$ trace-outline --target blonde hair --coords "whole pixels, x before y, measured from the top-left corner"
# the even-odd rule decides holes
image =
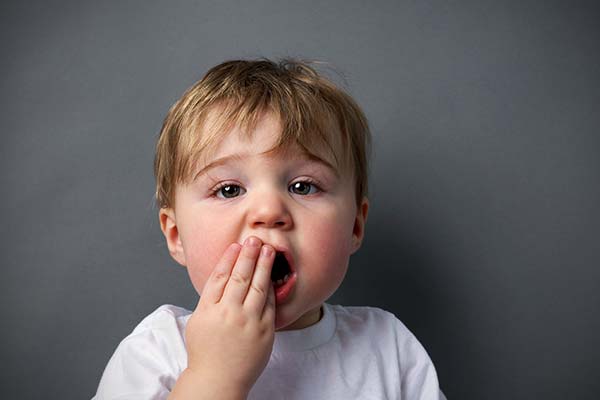
[[[352,168],[357,206],[368,193],[368,156],[371,140],[367,119],[357,103],[347,94],[321,75],[307,62],[285,59],[277,63],[266,59],[228,61],[211,68],[203,78],[188,89],[169,111],[163,123],[156,147],[154,170],[156,181],[156,198],[159,206],[165,208],[174,207],[174,185],[191,182],[198,158],[215,149],[231,127],[239,126],[249,135],[263,113],[272,112],[279,118],[282,129],[278,142],[271,151],[282,150],[295,143],[309,154],[316,154],[310,149],[328,149],[335,160],[336,168]],[[207,119],[209,112],[216,109],[219,113],[212,113],[209,125]]]

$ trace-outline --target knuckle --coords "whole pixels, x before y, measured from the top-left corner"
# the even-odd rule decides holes
[[[219,281],[226,280],[228,276],[228,273],[225,271],[215,271],[213,274],[213,280],[215,281]]]
[[[249,279],[248,277],[244,276],[238,272],[235,272],[231,274],[230,280],[231,280],[236,283],[244,285],[248,283]]]
[[[262,296],[266,295],[266,291],[264,289],[257,285],[253,284],[251,284],[250,288],[257,293]]]
[[[248,321],[248,319],[244,313],[238,312],[234,312],[236,313],[231,313],[227,316],[226,320],[233,326],[239,328],[241,328],[247,325]]]

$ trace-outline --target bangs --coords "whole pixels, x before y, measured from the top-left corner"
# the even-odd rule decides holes
[[[188,183],[193,180],[198,163],[204,163],[214,155],[222,142],[233,129],[238,128],[244,139],[251,139],[256,126],[262,117],[271,113],[280,121],[281,131],[275,145],[264,153],[284,153],[294,145],[298,145],[306,155],[326,160],[332,165],[339,175],[351,162],[349,143],[345,136],[340,134],[340,128],[335,122],[335,114],[316,99],[302,96],[297,98],[290,96],[282,98],[264,90],[263,92],[251,91],[237,103],[231,100],[220,101],[207,108],[185,124],[188,134],[182,136],[177,153],[181,156],[175,163],[181,167],[177,170],[176,181],[180,183]]]

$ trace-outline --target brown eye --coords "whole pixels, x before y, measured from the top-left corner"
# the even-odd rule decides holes
[[[217,193],[222,195],[222,197],[227,198],[231,198],[235,197],[239,195],[241,191],[240,187],[236,185],[227,185],[220,188]]]
[[[300,181],[291,185],[290,188],[294,193],[302,195],[314,194],[317,190],[316,186],[313,184],[309,182],[304,181]]]

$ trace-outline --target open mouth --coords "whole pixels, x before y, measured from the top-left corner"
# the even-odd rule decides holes
[[[291,268],[285,256],[282,252],[276,252],[271,274],[271,280],[276,288],[283,285],[288,281],[292,274]]]

